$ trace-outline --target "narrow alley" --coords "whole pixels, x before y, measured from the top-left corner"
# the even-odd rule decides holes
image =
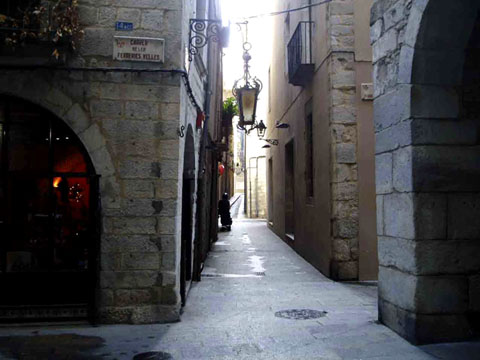
[[[209,256],[202,274],[202,281],[193,284],[180,322],[171,324],[141,325],[121,325],[93,327],[86,325],[32,328],[0,328],[0,359],[241,359],[474,359],[480,352],[479,344],[433,345],[417,348],[384,326],[377,323],[377,289],[374,283],[363,285],[333,282],[325,277],[305,261],[268,229],[264,221],[235,218],[231,232],[221,232]],[[235,207],[241,208],[243,199],[239,198],[232,209],[236,215]]]

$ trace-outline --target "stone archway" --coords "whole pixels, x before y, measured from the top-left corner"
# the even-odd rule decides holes
[[[97,217],[105,224],[105,213],[119,210],[121,206],[120,200],[122,188],[111,153],[107,146],[106,138],[101,127],[102,120],[93,121],[89,106],[90,102],[88,98],[76,96],[74,91],[69,92],[65,90],[70,85],[62,79],[55,83],[56,78],[50,72],[40,70],[27,72],[17,71],[0,72],[0,84],[3,84],[0,95],[18,98],[39,106],[57,117],[67,124],[79,139],[88,154],[99,177],[99,185],[102,208]],[[97,287],[96,317],[109,304],[110,299],[102,294],[106,293]],[[101,288],[105,282],[112,277],[103,270],[95,277]],[[103,252],[105,242],[104,229],[100,228],[98,230],[102,235],[100,241]],[[35,86],[30,85],[35,82]]]
[[[49,111],[67,124],[75,133],[80,139],[90,156],[97,172],[101,175],[100,184],[102,203],[104,207],[108,207],[117,208],[119,205],[117,200],[120,194],[120,186],[115,176],[115,166],[111,155],[107,147],[107,143],[98,123],[94,122],[85,106],[88,108],[88,103],[83,105],[75,101],[64,92],[57,87],[46,80],[47,76],[43,73],[29,73],[30,76],[25,76],[23,73],[13,72],[0,73],[0,84],[4,84],[0,92],[0,95],[7,95],[22,99],[37,105]],[[33,81],[36,86],[30,86]]]
[[[480,83],[477,53],[479,48],[479,2],[472,0],[454,2],[446,0],[414,0],[409,8],[403,1],[377,1],[372,9],[372,38],[374,42],[375,82],[376,92],[374,106],[376,138],[376,170],[379,253],[379,316],[381,321],[411,341],[417,343],[458,340],[472,336],[479,322],[480,228],[476,219],[480,216],[480,149],[478,135],[480,129],[479,92],[475,91]]]
[[[99,187],[97,173],[89,155],[79,138],[63,120],[41,107],[21,99],[8,96],[0,96],[0,237],[2,241],[0,248],[0,284],[3,294],[0,300],[0,321],[20,321],[80,319],[88,318],[93,319],[98,275],[97,268],[98,253],[100,246],[99,219]]]

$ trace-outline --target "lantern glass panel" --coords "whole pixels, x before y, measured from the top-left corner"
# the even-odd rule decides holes
[[[257,93],[257,89],[253,88],[252,89],[244,88],[241,91],[241,107],[243,114],[243,118],[245,123],[252,123],[254,122],[256,103]]]
[[[265,134],[265,129],[263,128],[258,128],[257,130],[258,136],[259,138],[263,138]]]

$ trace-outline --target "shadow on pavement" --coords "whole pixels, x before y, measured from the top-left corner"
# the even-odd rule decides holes
[[[60,335],[17,336],[0,337],[0,354],[8,358],[22,360],[43,360],[47,359],[64,360],[93,360],[102,359],[101,355],[96,356],[88,353],[92,350],[103,347],[105,340],[100,337],[90,336],[82,336],[74,334],[62,334]]]

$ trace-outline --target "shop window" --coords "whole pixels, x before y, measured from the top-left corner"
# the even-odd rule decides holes
[[[28,113],[22,114],[14,107],[9,114],[8,133],[7,151],[8,155],[8,171],[13,172],[48,172],[49,141],[49,120],[38,115],[32,116]]]
[[[3,291],[0,300],[0,307],[5,306],[84,304],[87,309],[93,298],[93,280],[96,245],[98,238],[96,222],[98,191],[98,179],[85,149],[79,139],[67,125],[53,115],[30,103],[4,97],[0,102],[1,157],[0,178],[0,284]]]

